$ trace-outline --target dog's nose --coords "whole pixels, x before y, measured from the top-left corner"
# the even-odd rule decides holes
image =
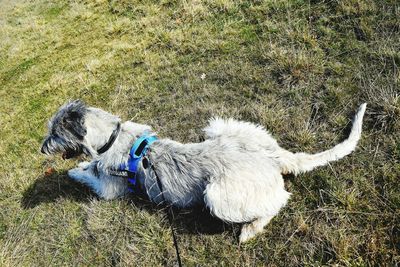
[[[44,148],[45,144],[43,144],[41,148],[41,153],[45,154],[45,152]]]
[[[47,141],[48,139],[46,138],[41,147],[41,153],[46,154],[48,153]]]

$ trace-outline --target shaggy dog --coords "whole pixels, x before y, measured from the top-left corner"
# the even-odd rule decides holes
[[[168,139],[160,139],[153,142],[138,163],[135,176],[137,183],[135,193],[140,191],[155,203],[165,202],[178,207],[189,207],[203,202],[213,215],[227,222],[243,223],[240,236],[240,242],[245,242],[260,232],[288,201],[290,194],[285,190],[282,174],[299,174],[342,158],[354,150],[361,135],[363,116],[367,105],[362,103],[354,119],[352,128],[348,139],[328,150],[317,154],[293,153],[280,147],[274,138],[261,126],[232,119],[213,118],[204,130],[206,137],[205,142],[184,144]],[[85,154],[91,157],[93,161],[80,163],[78,167],[68,171],[68,175],[73,179],[87,185],[102,198],[112,199],[125,195],[130,191],[127,179],[119,176],[115,170],[128,163],[132,146],[142,135],[155,136],[150,126],[135,123],[130,121],[122,122],[119,117],[97,108],[86,106],[80,99],[63,105],[49,122],[49,132],[40,150],[46,154],[62,153],[63,158],[70,158]]]

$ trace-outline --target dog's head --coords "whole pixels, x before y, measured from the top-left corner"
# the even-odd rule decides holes
[[[115,145],[115,142],[120,135],[121,123],[121,119],[118,117],[101,109],[88,106],[80,100],[75,100],[67,103],[60,107],[54,116],[50,119],[48,127],[48,134],[43,142],[41,152],[48,155],[60,153],[64,159],[72,158],[84,154],[93,158],[107,151],[110,147]],[[142,134],[146,131],[152,131],[150,126],[129,122],[129,125],[123,126],[129,128],[129,132],[134,136],[138,136]]]
[[[87,152],[83,143],[87,131],[85,125],[85,116],[87,112],[87,107],[81,100],[76,100],[65,104],[61,107],[48,123],[48,134],[43,143],[41,148],[41,152],[48,155],[58,153],[62,153],[63,158],[66,159],[81,155],[83,153]]]

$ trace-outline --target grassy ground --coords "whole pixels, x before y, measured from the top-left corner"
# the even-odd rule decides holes
[[[0,0],[0,224],[0,266],[101,265],[142,266],[175,265],[175,254],[168,224],[161,211],[149,204],[133,199],[99,201],[88,189],[69,180],[64,173],[77,162],[65,162],[57,158],[46,158],[39,153],[39,147],[46,130],[46,122],[57,107],[69,99],[79,98],[128,119],[152,125],[162,136],[185,142],[201,140],[201,130],[211,115],[220,115],[260,123],[270,130],[283,146],[294,151],[317,152],[332,146],[346,137],[355,108],[363,102],[368,102],[362,139],[356,152],[338,162],[297,177],[286,177],[286,187],[293,195],[287,207],[268,225],[264,234],[245,245],[237,245],[238,226],[223,224],[201,209],[177,211],[176,223],[183,262],[187,266],[204,265],[247,266],[346,265],[350,266],[393,265],[400,262],[400,71],[400,6],[397,1],[347,0],[308,1],[298,0],[234,1],[227,0],[147,1],[110,0],[84,1],[19,1]],[[56,169],[54,173],[45,172],[50,167]]]

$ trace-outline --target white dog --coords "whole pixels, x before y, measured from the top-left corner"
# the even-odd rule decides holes
[[[150,126],[138,124],[128,121],[121,123],[120,118],[97,108],[89,107],[77,99],[61,107],[49,123],[49,133],[42,146],[42,152],[48,154],[61,152],[64,158],[70,158],[83,153],[92,157],[92,161],[79,164],[78,168],[68,171],[70,177],[89,186],[100,196],[106,199],[113,199],[124,195],[131,191],[147,195],[150,200],[156,203],[166,202],[179,207],[187,207],[203,202],[213,215],[227,222],[243,223],[239,242],[245,242],[260,232],[288,201],[290,194],[285,190],[282,174],[292,173],[297,174],[308,171],[344,157],[354,150],[361,135],[362,121],[367,104],[361,105],[355,117],[350,135],[345,141],[326,151],[317,154],[293,153],[281,148],[276,141],[262,126],[230,119],[226,120],[217,118],[211,120],[205,130],[206,138],[205,142],[184,144],[167,139],[157,139]]]

